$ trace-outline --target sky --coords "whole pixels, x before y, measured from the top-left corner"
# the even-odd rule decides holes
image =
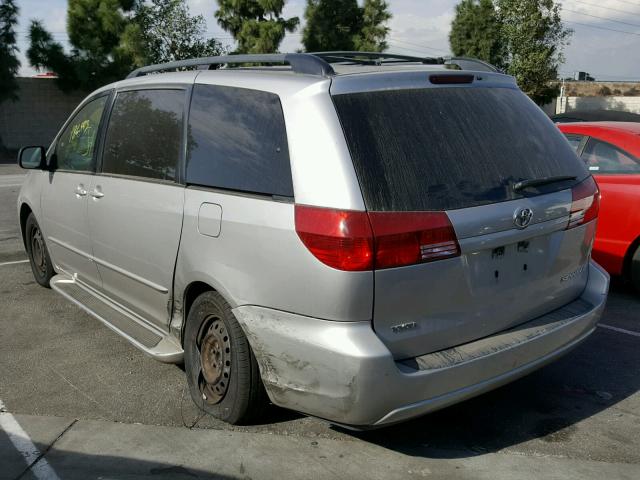
[[[566,61],[560,68],[561,76],[572,76],[575,71],[586,71],[599,80],[640,80],[640,0],[562,0],[562,18],[566,25],[574,31],[569,45],[565,50]],[[454,13],[454,7],[459,0],[388,0],[393,17],[390,21],[389,52],[422,56],[442,56],[450,54],[448,36]],[[29,76],[35,73],[24,56],[28,46],[28,27],[31,19],[40,19],[56,39],[67,45],[66,22],[66,0],[18,0],[20,15],[18,31],[20,55],[22,63],[20,75]],[[186,0],[193,14],[203,14],[208,24],[207,35],[218,38],[223,44],[234,45],[231,36],[218,26],[213,15],[217,5],[216,0]],[[289,0],[285,6],[284,17],[297,16],[303,21],[305,0]],[[294,51],[300,47],[301,33],[300,27],[297,32],[287,35],[280,47],[281,52]]]

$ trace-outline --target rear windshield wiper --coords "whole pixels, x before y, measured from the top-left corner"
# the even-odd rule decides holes
[[[535,179],[528,179],[520,181],[514,184],[512,188],[514,192],[516,192],[530,187],[534,187],[546,185],[554,183],[572,180],[576,180],[577,176],[554,176],[550,177],[547,177]]]

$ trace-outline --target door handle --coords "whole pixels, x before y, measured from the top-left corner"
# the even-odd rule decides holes
[[[87,191],[82,184],[81,184],[77,186],[75,190],[75,195],[78,197],[83,197],[87,195]]]
[[[104,197],[104,193],[102,192],[97,188],[96,188],[91,192],[91,196],[96,199],[98,199]]]

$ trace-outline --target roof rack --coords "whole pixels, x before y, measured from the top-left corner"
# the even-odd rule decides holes
[[[404,63],[417,63],[433,65],[454,65],[463,70],[476,70],[491,72],[501,72],[498,68],[486,62],[474,58],[464,57],[423,57],[394,54],[382,52],[335,51],[327,52],[314,52],[310,54],[325,60],[330,63],[373,65],[384,65]]]
[[[388,65],[404,63],[417,63],[433,65],[454,65],[464,70],[477,70],[489,72],[500,72],[497,68],[490,64],[480,60],[466,57],[419,57],[385,53],[348,51],[333,51],[329,52],[274,54],[247,54],[204,57],[145,66],[132,71],[126,78],[134,78],[155,72],[180,69],[194,67],[200,69],[210,69],[214,66],[225,65],[258,64],[268,65],[277,64],[289,64],[292,70],[296,73],[324,76],[332,76],[336,73],[330,64],[381,65]]]
[[[252,54],[230,55],[197,58],[147,66],[139,68],[131,72],[126,78],[134,78],[145,75],[149,73],[193,67],[201,69],[211,69],[212,66],[217,65],[258,64],[278,64],[282,63],[289,64],[294,72],[299,73],[324,76],[331,76],[336,74],[330,64],[320,58],[313,55],[301,53],[288,53],[286,54]]]
[[[444,64],[438,58],[410,56],[375,52],[343,51],[328,51],[326,52],[313,52],[311,54],[324,60],[329,63],[355,64],[372,65],[381,65],[390,63],[417,62],[424,64]]]
[[[444,57],[443,60],[446,65],[454,65],[458,66],[461,70],[470,70],[490,72],[499,73],[504,73],[500,69],[489,63],[478,59],[467,57]]]

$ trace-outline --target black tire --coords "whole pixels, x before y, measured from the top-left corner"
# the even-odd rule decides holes
[[[30,213],[26,221],[25,228],[25,238],[26,248],[29,260],[34,277],[38,284],[50,289],[50,280],[55,274],[42,232],[32,212]]]
[[[261,379],[257,362],[246,337],[227,303],[217,292],[210,291],[202,294],[194,301],[189,312],[184,332],[184,350],[185,368],[189,390],[194,403],[205,412],[230,424],[245,424],[253,422],[261,416],[267,404],[267,397]]]
[[[630,262],[629,269],[630,279],[632,284],[638,293],[640,293],[640,245],[636,250]]]

